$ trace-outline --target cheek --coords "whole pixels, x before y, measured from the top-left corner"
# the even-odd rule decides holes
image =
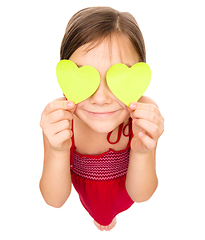
[[[120,106],[121,106],[123,110],[123,114],[125,118],[126,119],[130,117],[130,112],[128,107],[126,106],[128,105],[126,105],[120,101],[118,100],[120,102],[118,102]]]
[[[117,102],[121,107],[122,109],[123,107],[123,109],[128,111],[128,109],[127,105],[126,105],[122,102],[110,91],[112,95],[112,97],[116,103]]]
[[[123,109],[129,113],[129,111],[127,105],[126,105],[118,99],[117,100],[117,96],[116,98],[115,96],[116,100],[121,107]]]
[[[78,103],[80,104],[77,104],[74,114],[78,117],[78,113],[81,107],[82,107],[82,103]]]
[[[88,99],[85,100],[77,104],[76,107],[74,114],[80,119],[81,119],[83,111],[81,111],[85,108],[87,107],[85,106],[89,105],[87,103]]]
[[[81,102],[76,105],[76,110],[74,111],[78,111],[78,110],[83,108],[83,106],[87,103],[88,99],[85,100]]]
[[[128,119],[130,116],[130,114],[128,110],[124,110],[125,118],[126,119]]]

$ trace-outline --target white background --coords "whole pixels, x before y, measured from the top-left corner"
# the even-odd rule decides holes
[[[1,139],[0,150],[0,239],[44,240],[87,239],[129,239],[149,240],[190,239],[205,240],[205,164],[205,143],[204,139],[205,105],[204,89],[205,77],[204,73],[205,39],[204,31],[205,27],[204,1],[174,0],[170,1],[158,0],[113,1],[109,0],[79,1],[60,0],[56,1],[40,0],[32,1],[3,1],[0,5],[0,104],[0,133]],[[43,148],[42,135],[39,123],[41,113],[47,103],[56,98],[61,97],[61,92],[55,76],[55,68],[59,58],[60,45],[68,19],[77,11],[88,6],[110,6],[118,10],[131,12],[137,20],[144,35],[147,51],[147,62],[152,70],[152,81],[146,93],[157,102],[165,119],[165,132],[159,141],[157,153],[157,170],[159,181],[158,189],[150,200],[144,203],[135,204],[127,211],[117,216],[117,226],[110,232],[100,232],[94,225],[91,218],[82,206],[74,189],[66,204],[59,210],[46,205],[39,191],[39,181],[41,176],[43,164]]]

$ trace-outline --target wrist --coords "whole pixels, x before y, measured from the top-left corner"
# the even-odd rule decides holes
[[[138,159],[148,159],[154,155],[154,151],[142,152],[138,152],[131,149],[130,154],[132,154],[132,156]]]
[[[65,149],[57,148],[53,148],[51,145],[50,147],[50,154],[55,157],[66,157],[70,155],[70,148]]]
[[[64,154],[66,154],[70,152],[70,149],[72,145],[72,143],[71,139],[70,139],[66,141],[59,146],[52,146],[50,143],[49,146],[51,151],[55,153]]]

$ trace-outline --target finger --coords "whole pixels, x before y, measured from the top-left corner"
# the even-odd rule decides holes
[[[67,120],[63,120],[61,121],[51,125],[52,129],[52,131],[56,134],[62,131],[67,130],[71,130],[72,128],[72,122]]]
[[[62,131],[57,134],[56,134],[55,138],[56,136],[55,142],[56,140],[56,144],[58,147],[62,147],[60,146],[66,141],[70,139],[71,139],[72,135],[72,131],[70,130],[66,130]]]
[[[49,118],[49,122],[51,123],[55,123],[63,120],[69,120],[69,121],[73,120],[73,114],[71,112],[61,109],[57,110],[56,111],[51,113],[48,115],[46,116]]]
[[[69,112],[74,113],[77,105],[72,101],[67,101],[68,107]]]
[[[50,114],[50,113],[55,111],[59,109],[69,110],[70,112],[74,112],[76,107],[75,103],[72,101],[53,101],[51,102],[46,106],[44,110],[44,114],[46,115]]]
[[[154,124],[149,121],[142,119],[135,119],[133,122],[134,125],[136,125],[146,131],[146,132],[149,136],[155,140],[158,139],[158,138],[160,135],[159,127],[155,124]]]
[[[158,115],[153,112],[146,110],[138,109],[134,111],[134,113],[133,111],[131,115],[132,119],[145,119],[157,125],[160,125],[161,123],[161,121]]]
[[[72,128],[72,121],[64,120],[61,121],[53,124],[47,124],[47,125],[43,130],[44,134],[50,139],[55,137],[56,135],[57,134],[62,131],[67,130],[71,130]]]
[[[143,132],[139,132],[141,133],[138,133],[138,136],[147,149],[152,150],[154,150],[156,147],[156,143],[157,145],[156,141],[155,141],[144,133]]]
[[[163,116],[161,114],[157,105],[148,103],[133,102],[131,103],[130,103],[129,107],[131,111],[134,111],[138,109],[145,110],[155,113],[159,118],[162,122],[163,118]]]

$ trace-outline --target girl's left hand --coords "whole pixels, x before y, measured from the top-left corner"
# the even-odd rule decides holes
[[[131,118],[133,119],[132,124],[133,137],[131,143],[131,149],[136,153],[147,153],[155,149],[159,138],[162,134],[164,130],[164,119],[160,112],[158,107],[154,104],[138,102],[133,102],[129,105],[129,109],[131,112]]]

